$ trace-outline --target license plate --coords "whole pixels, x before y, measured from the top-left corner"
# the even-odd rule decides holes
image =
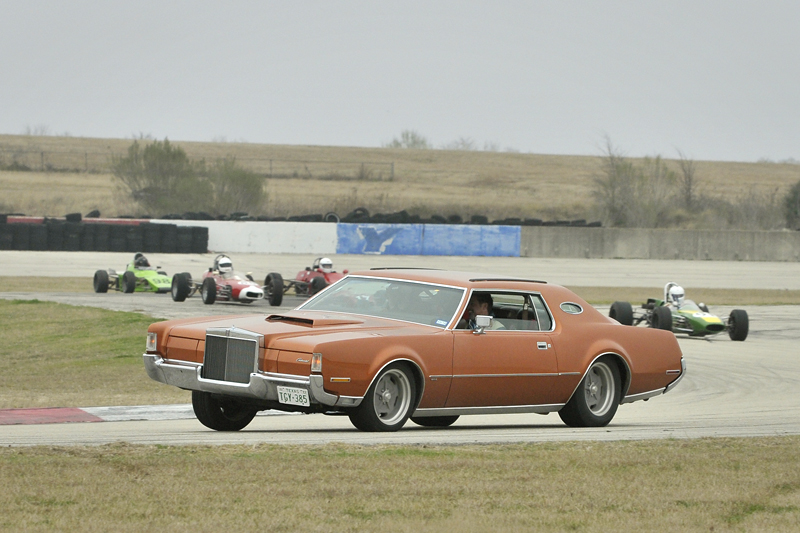
[[[279,403],[286,404],[304,406],[310,406],[310,402],[307,389],[279,386],[277,386],[278,397]]]

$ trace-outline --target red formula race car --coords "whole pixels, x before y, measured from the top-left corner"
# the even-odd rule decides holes
[[[249,304],[256,300],[264,298],[264,290],[255,282],[250,274],[245,274],[234,270],[231,259],[225,255],[219,255],[215,258],[213,267],[203,274],[202,281],[198,283],[194,282],[190,273],[183,273],[175,274],[172,279],[171,293],[174,301],[183,301],[199,290],[204,304],[212,304],[217,300],[224,301],[231,301]]]
[[[290,281],[284,281],[281,274],[273,272],[266,276],[263,289],[269,302],[273,307],[281,305],[284,293],[293,289],[297,295],[304,296],[314,295],[332,283],[341,279],[349,272],[346,268],[341,274],[333,270],[333,264],[331,259],[326,257],[316,258],[311,267],[307,267],[296,275],[295,279]]]

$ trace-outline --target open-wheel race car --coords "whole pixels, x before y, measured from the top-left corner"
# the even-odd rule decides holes
[[[249,273],[244,273],[234,270],[231,259],[227,255],[221,254],[215,258],[214,264],[204,273],[201,282],[195,282],[189,272],[178,273],[173,276],[171,284],[171,294],[174,301],[180,302],[200,291],[202,301],[206,304],[213,304],[216,300],[238,302],[248,304],[260,299],[264,298],[264,291],[261,286],[257,284]]]
[[[291,310],[277,313],[169,320],[154,323],[149,326],[143,363],[150,378],[192,392],[192,406],[199,422],[216,431],[237,431],[246,427],[260,410],[346,415],[357,429],[368,431],[398,431],[409,419],[419,426],[439,428],[450,426],[462,415],[557,412],[564,423],[573,427],[603,427],[610,423],[620,405],[654,398],[672,390],[684,376],[687,369],[676,336],[664,330],[626,327],[603,315],[570,290],[541,281],[472,273],[417,269],[375,269],[350,274]]]
[[[613,303],[608,315],[624,325],[638,325],[644,323],[653,328],[662,329],[695,337],[703,337],[727,331],[731,340],[743,341],[747,338],[749,330],[749,317],[745,310],[735,309],[724,319],[710,313],[708,307],[704,304],[685,299],[685,290],[673,281],[665,285],[663,299],[650,298],[638,308],[634,309],[629,302],[619,301]]]
[[[333,264],[331,259],[326,257],[320,257],[315,259],[312,265],[298,272],[294,280],[285,281],[280,273],[272,272],[266,276],[264,284],[265,295],[271,306],[278,306],[282,304],[284,294],[291,290],[300,296],[312,296],[331,284],[341,279],[349,272],[346,268],[341,274],[333,270]]]
[[[93,286],[95,293],[106,293],[110,289],[120,291],[124,293],[143,292],[150,292],[165,293],[171,290],[171,279],[159,266],[153,268],[146,257],[141,253],[136,253],[133,260],[127,266],[125,271],[120,274],[115,269],[97,270],[94,275]]]

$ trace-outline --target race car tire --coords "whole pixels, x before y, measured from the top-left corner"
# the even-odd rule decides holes
[[[652,312],[650,323],[651,328],[672,331],[672,312],[667,306],[656,306]]]
[[[204,279],[201,288],[201,296],[204,304],[212,304],[216,301],[217,293],[217,286],[215,281],[212,277],[208,277]]]
[[[327,282],[324,277],[320,276],[312,278],[309,284],[308,291],[308,295],[315,295],[326,287],[327,287]]]
[[[590,366],[580,384],[566,405],[559,411],[559,415],[563,422],[571,427],[602,427],[607,425],[615,415],[621,396],[621,381],[619,367],[608,355],[598,359]]]
[[[109,279],[108,272],[104,270],[99,270],[95,272],[93,282],[94,292],[99,293],[107,293],[109,286]]]
[[[277,273],[269,273],[265,279],[265,285],[264,289],[266,298],[272,306],[278,306],[282,304],[284,284],[281,274]]]
[[[125,271],[122,277],[121,288],[124,293],[132,293],[135,291],[136,283],[136,278],[135,274],[131,271]]]
[[[171,294],[173,301],[182,302],[186,300],[190,292],[190,281],[184,273],[178,273],[172,276]]]
[[[244,403],[230,398],[220,399],[207,392],[199,391],[192,391],[192,402],[193,410],[197,418],[204,426],[217,431],[239,431],[248,425],[256,415],[258,410]]]
[[[633,325],[633,312],[631,304],[629,302],[621,301],[616,301],[611,306],[609,312],[609,317],[618,321],[620,324],[629,326]]]
[[[418,425],[425,427],[447,427],[455,423],[459,416],[460,415],[455,415],[451,416],[420,417],[411,417],[411,421]]]
[[[728,331],[730,339],[734,341],[743,341],[747,338],[749,330],[749,318],[747,313],[745,310],[735,309],[730,312],[728,323]]]

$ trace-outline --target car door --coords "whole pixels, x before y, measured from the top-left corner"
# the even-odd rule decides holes
[[[481,333],[470,330],[453,330],[453,377],[446,407],[539,405],[552,403],[552,391],[558,376],[557,358],[549,331],[552,321],[549,315],[538,322],[547,326],[546,332],[535,329],[514,329],[516,319],[494,318],[498,322],[508,325],[508,329],[487,329]],[[530,307],[538,295],[516,295]],[[510,299],[507,293],[494,295]]]

